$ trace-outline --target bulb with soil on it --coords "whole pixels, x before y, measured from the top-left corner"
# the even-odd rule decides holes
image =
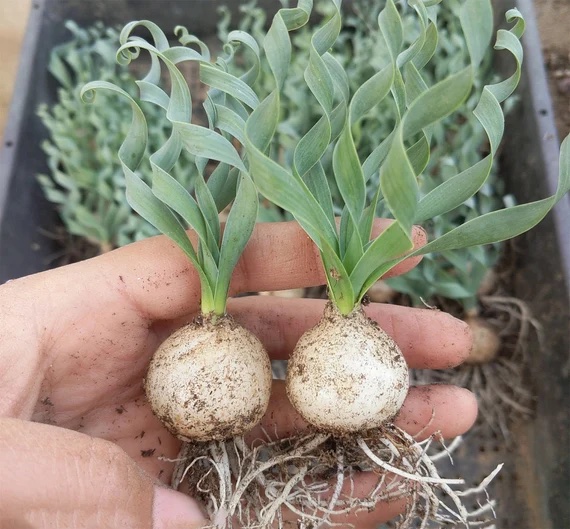
[[[376,428],[393,419],[400,409],[408,392],[409,382],[408,368],[401,352],[395,342],[359,308],[347,316],[342,315],[332,304],[328,304],[323,317],[319,323],[300,338],[289,361],[286,383],[288,396],[292,404],[306,421],[319,429],[342,435]]]
[[[268,406],[272,380],[270,360],[260,341],[251,333],[231,320],[227,315],[214,322],[207,319],[183,327],[170,336],[153,355],[145,382],[146,394],[153,411],[174,436],[184,441],[201,442],[226,439],[242,435],[259,423]]]

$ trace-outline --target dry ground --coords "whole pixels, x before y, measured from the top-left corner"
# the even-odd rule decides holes
[[[6,121],[19,60],[20,49],[31,4],[31,0],[0,0],[0,48],[2,51],[2,59],[0,62],[0,138],[2,135]]]

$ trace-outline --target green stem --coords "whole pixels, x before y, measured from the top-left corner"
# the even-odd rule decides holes
[[[351,301],[350,302],[344,300],[340,301],[332,300],[335,305],[339,311],[343,316],[348,316],[354,309],[358,305]]]
[[[227,303],[227,297],[222,297],[224,298],[218,297],[221,299],[215,299],[214,302],[214,311],[213,309],[214,314],[218,316],[222,316],[226,313]]]
[[[329,297],[334,306],[338,309],[341,314],[345,316],[351,313],[358,304],[357,300],[355,300],[353,295],[348,295],[353,292],[352,290],[352,286],[349,279],[345,277],[341,277],[337,279],[327,273],[327,281],[329,292]]]
[[[222,315],[225,311],[225,305],[224,310],[221,314],[216,310],[217,308],[213,294],[213,290],[210,285],[205,279],[201,277],[201,311],[203,315],[213,314]]]

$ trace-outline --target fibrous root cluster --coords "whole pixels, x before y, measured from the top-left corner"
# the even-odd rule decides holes
[[[481,300],[487,322],[497,329],[502,346],[498,355],[489,362],[477,363],[467,363],[452,369],[436,371],[412,370],[412,380],[415,385],[438,383],[452,384],[469,389],[477,395],[479,410],[479,419],[474,431],[480,428],[488,429],[507,440],[511,439],[510,429],[512,424],[520,420],[525,420],[533,415],[533,400],[532,387],[528,379],[530,356],[529,345],[532,341],[530,335],[534,332],[538,338],[538,346],[542,348],[540,323],[533,317],[527,305],[519,299],[506,296],[483,296]]]
[[[172,483],[174,488],[184,490],[204,503],[211,523],[209,527],[219,529],[234,528],[259,529],[280,528],[315,529],[325,527],[345,527],[358,526],[358,513],[373,511],[385,502],[401,502],[404,513],[395,523],[397,528],[423,528],[449,524],[467,527],[481,527],[493,517],[493,505],[486,493],[487,486],[499,470],[495,471],[477,487],[467,490],[463,479],[442,479],[436,467],[437,458],[451,457],[451,452],[457,441],[447,449],[436,434],[420,443],[396,426],[389,426],[349,437],[339,438],[327,433],[314,433],[278,440],[264,439],[248,444],[241,436],[230,440],[205,443],[184,443],[177,461]],[[465,507],[464,498],[481,496],[480,508],[470,511]],[[434,454],[433,447],[440,442],[442,449]]]

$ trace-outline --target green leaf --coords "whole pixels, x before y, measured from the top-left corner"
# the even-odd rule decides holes
[[[277,89],[282,90],[290,62],[291,54],[291,43],[288,35],[288,31],[298,29],[307,23],[313,4],[312,0],[299,0],[296,8],[286,9],[280,9],[274,18],[272,23],[267,33],[264,43],[264,48],[268,63],[275,79]]]
[[[380,172],[380,184],[383,195],[393,215],[409,238],[416,213],[417,204],[419,199],[419,192],[415,175],[413,168],[407,156],[402,135],[404,127],[400,126],[397,131],[396,136]]]
[[[254,62],[248,71],[240,77],[241,80],[250,86],[252,86],[258,78],[260,71],[260,56],[261,54],[259,46],[255,38],[243,31],[235,30],[228,33],[227,41],[233,44],[241,44],[250,50],[253,54]]]
[[[440,120],[447,116],[457,109],[465,100],[471,90],[473,79],[471,68],[466,68],[461,71],[438,83],[422,93],[414,100],[403,119],[403,134],[404,138],[408,138],[416,134],[431,124]]]
[[[319,204],[302,181],[295,178],[279,165],[268,157],[264,152],[272,137],[279,106],[279,97],[275,91],[254,110],[246,125],[246,147],[250,164],[250,172],[256,185],[261,193],[273,203],[288,211],[294,216],[320,249],[324,241],[332,247],[336,247],[336,233],[325,213]]]
[[[207,184],[214,199],[218,212],[221,212],[235,197],[239,172],[239,170],[235,168],[230,168],[230,166],[226,164],[219,164],[207,180]]]
[[[439,38],[437,28],[434,23],[430,23],[426,30],[425,40],[421,49],[412,59],[412,63],[418,71],[425,67],[427,63],[431,60],[435,53],[437,48]]]
[[[476,164],[455,176],[442,183],[420,200],[414,222],[420,224],[427,220],[450,211],[459,206],[475,194],[480,188],[482,184],[488,176],[492,166],[492,156],[487,156]]]
[[[344,202],[350,213],[353,219],[353,224],[357,226],[364,210],[366,194],[364,178],[348,120],[335,147],[333,157],[333,168],[337,184]]]
[[[387,0],[385,8],[381,12],[379,16],[378,23],[392,59],[394,65],[403,45],[403,33],[402,22],[393,0]]]
[[[327,178],[321,163],[320,162],[316,164],[305,174],[304,179],[307,187],[314,196],[321,207],[330,224],[334,226],[335,219],[331,194]]]
[[[232,165],[242,171],[246,171],[244,164],[231,142],[215,131],[207,129],[201,126],[188,123],[182,123],[176,122],[174,124],[184,147],[189,153],[202,158],[208,158]]]
[[[503,241],[517,236],[529,230],[538,224],[546,215],[556,202],[556,196],[550,198],[489,213],[473,219],[443,235],[425,246],[413,255],[418,255],[430,252],[441,252]],[[566,182],[566,193],[570,188],[570,184]]]
[[[223,235],[220,254],[220,262],[224,264],[220,271],[215,293],[216,309],[218,313],[224,313],[232,273],[253,231],[257,216],[258,208],[258,196],[256,188],[248,175],[242,173],[235,201],[227,220]]]
[[[387,66],[373,76],[361,86],[355,93],[350,104],[350,124],[353,125],[363,117],[370,110],[381,102],[389,94],[394,78],[394,74],[392,66]]]
[[[207,244],[207,231],[204,219],[195,200],[185,188],[161,168],[156,167],[153,179],[153,184],[152,191],[156,197],[183,218],[187,222],[188,226],[194,229],[203,243]]]
[[[219,246],[220,242],[221,232],[220,224],[217,207],[210,191],[205,181],[201,170],[196,180],[195,190],[197,202],[204,218],[207,230],[207,234],[206,243],[210,253],[213,255],[214,259],[218,259]],[[221,266],[225,265],[224,261],[219,261]]]
[[[239,114],[226,106],[219,105],[215,105],[215,110],[216,118],[212,125],[222,131],[226,132],[235,138],[241,143],[245,143],[245,138],[244,134],[245,126],[245,122]]]
[[[313,168],[313,166],[319,162],[329,145],[331,137],[331,128],[329,119],[324,115],[299,141],[294,152],[294,167],[298,175],[302,177]]]
[[[397,130],[394,130],[379,144],[367,158],[363,164],[363,173],[366,181],[369,181],[373,175],[381,166],[389,152]]]
[[[209,86],[220,90],[244,103],[253,109],[259,104],[259,99],[253,90],[248,84],[228,73],[221,71],[212,65],[202,63],[200,69],[200,77],[201,81]]]
[[[481,63],[492,38],[493,28],[493,14],[490,0],[466,0],[463,4],[460,13],[461,26],[465,35],[473,67],[478,67]]]
[[[358,301],[360,301],[370,287],[385,273],[384,268],[385,264],[391,261],[396,257],[405,253],[410,250],[413,246],[408,234],[404,231],[399,223],[394,222],[373,241],[355,267],[350,276],[354,291],[358,296]]]
[[[358,230],[353,225],[351,217],[347,220],[350,230],[346,236],[346,250],[342,260],[344,267],[349,275],[352,272],[364,253],[364,240]]]
[[[558,185],[556,193],[548,198],[491,212],[472,219],[448,232],[408,255],[408,257],[427,254],[433,252],[442,252],[456,250],[469,247],[495,243],[515,237],[531,229],[541,221],[561,198],[565,196],[570,190],[570,135],[562,143],[560,154],[560,172]],[[404,259],[398,259],[382,265],[382,275]]]
[[[429,163],[430,155],[430,146],[425,134],[422,134],[421,138],[409,148],[406,152],[415,175],[420,175]]]

